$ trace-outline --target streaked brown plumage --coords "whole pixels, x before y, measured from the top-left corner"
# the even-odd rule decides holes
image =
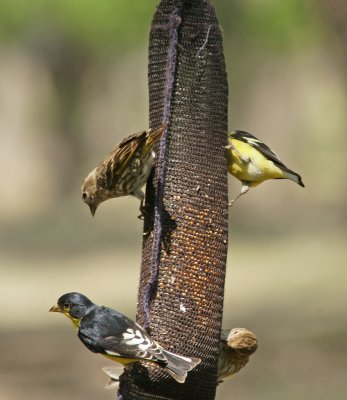
[[[154,154],[153,149],[154,145],[159,141],[166,125],[163,125],[158,128],[133,134],[125,139],[118,145],[114,149],[98,166],[89,173],[84,182],[81,189],[82,195],[82,200],[88,205],[93,216],[100,203],[109,199],[123,196],[132,195],[139,199],[141,203],[140,209],[142,209],[144,197],[144,194],[141,189],[147,181],[152,168]]]
[[[223,329],[221,335],[220,348],[218,364],[218,378],[221,383],[224,378],[230,377],[236,373],[248,363],[250,355],[251,355],[257,350],[257,338],[252,332],[244,328],[235,328],[231,330],[227,329]]]

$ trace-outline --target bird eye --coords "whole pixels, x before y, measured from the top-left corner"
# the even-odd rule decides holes
[[[63,306],[64,309],[68,309],[69,307],[69,303],[64,303]]]
[[[83,192],[82,195],[82,200],[85,201],[86,200],[88,196],[86,192]]]

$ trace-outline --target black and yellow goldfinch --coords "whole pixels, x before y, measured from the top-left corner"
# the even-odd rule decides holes
[[[158,128],[136,133],[126,138],[119,144],[114,149],[96,168],[91,171],[85,179],[81,188],[82,196],[82,200],[88,205],[93,216],[100,203],[106,200],[123,196],[132,195],[139,199],[141,203],[140,209],[142,213],[143,206],[144,194],[141,189],[147,181],[151,171],[154,157],[153,146],[160,140],[161,136],[165,129],[166,125],[163,125]]]
[[[127,367],[138,361],[148,361],[156,364],[162,367],[179,383],[184,383],[188,372],[202,361],[197,358],[180,356],[165,350],[155,341],[153,341],[143,328],[122,314],[110,308],[96,305],[85,296],[79,293],[73,292],[65,294],[58,299],[57,305],[53,306],[49,311],[54,312],[60,312],[64,314],[73,322],[79,338],[87,348],[93,352],[101,354],[112,360],[116,361]]]
[[[250,355],[252,355],[256,350],[258,345],[256,336],[250,331],[244,328],[235,328],[233,329],[222,329],[219,354],[218,367],[218,379],[220,383],[226,378],[230,377],[239,371],[248,363]]]
[[[226,147],[226,155],[228,163],[228,172],[241,181],[242,185],[240,193],[236,198],[229,202],[230,207],[241,195],[246,194],[251,187],[254,187],[267,180],[274,179],[289,179],[304,187],[301,177],[296,173],[285,166],[274,152],[264,143],[249,133],[239,130],[228,133],[228,144]]]

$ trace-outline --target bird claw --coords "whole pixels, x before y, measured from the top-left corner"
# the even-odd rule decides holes
[[[147,211],[146,209],[146,205],[144,205],[143,200],[141,200],[140,205],[139,212],[140,210],[140,215],[138,215],[138,219],[143,220],[145,219],[146,211]]]

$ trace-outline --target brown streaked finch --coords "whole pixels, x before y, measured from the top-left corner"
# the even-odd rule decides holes
[[[244,328],[235,328],[231,330],[227,329],[222,329],[220,344],[220,348],[218,364],[218,378],[219,382],[222,382],[224,378],[230,377],[236,373],[248,363],[250,355],[252,355],[256,350],[258,345],[256,336],[250,331]]]
[[[147,181],[151,171],[155,155],[153,149],[155,144],[160,140],[161,136],[167,125],[163,125],[156,129],[151,129],[134,134],[126,138],[119,144],[114,149],[96,168],[91,171],[85,179],[81,189],[82,195],[82,199],[89,207],[93,217],[100,203],[109,199],[124,196],[131,195],[137,197],[141,202],[140,209],[142,214],[143,210],[144,193],[141,189]]]

